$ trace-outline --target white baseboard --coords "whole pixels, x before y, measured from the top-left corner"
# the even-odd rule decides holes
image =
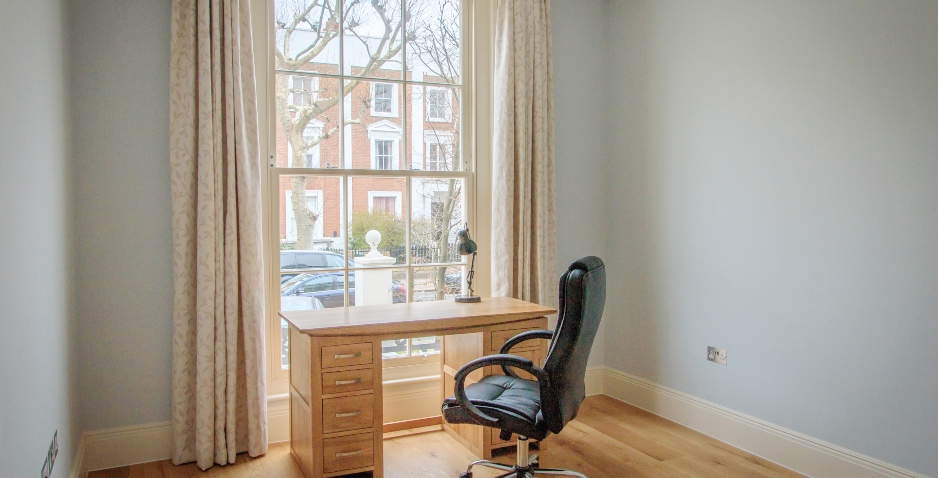
[[[285,393],[286,397],[282,400],[268,400],[268,443],[272,443],[285,442],[290,440],[290,424],[289,395]]]
[[[85,478],[88,472],[98,470],[162,460],[170,458],[172,453],[172,428],[169,422],[156,423],[88,432],[84,433],[81,438],[79,448],[83,453],[79,474],[79,478]]]
[[[589,394],[590,373],[601,374],[601,393],[633,405],[798,472],[816,478],[929,478],[923,475],[844,448],[773,424],[630,374],[606,367],[599,367],[587,371],[587,389]]]
[[[78,441],[72,462],[69,478],[85,478],[88,473],[84,458],[85,456],[85,441],[83,435]]]
[[[69,478],[86,478],[89,472],[99,470],[163,460],[172,458],[172,428],[169,422],[156,423],[88,432],[84,433],[79,441]],[[289,407],[276,403],[268,409],[268,439],[270,443],[289,441]]]
[[[586,395],[588,396],[602,394],[604,393],[604,381],[605,367],[588,367],[585,376],[585,381]]]
[[[83,434],[78,443],[69,478],[86,478],[89,472],[99,470],[168,459],[172,458],[172,431],[170,422],[157,423],[88,432]],[[288,394],[268,396],[268,443],[289,441],[290,435],[289,398]],[[392,407],[398,405],[398,401],[413,403],[428,396],[437,401],[440,393],[438,386],[404,393],[389,393]]]

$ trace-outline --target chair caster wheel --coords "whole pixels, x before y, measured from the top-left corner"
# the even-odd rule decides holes
[[[472,476],[473,476],[471,472],[465,472],[461,474],[459,478],[472,478]]]

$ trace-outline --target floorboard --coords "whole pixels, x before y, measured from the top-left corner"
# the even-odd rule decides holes
[[[592,478],[656,478],[790,478],[803,476],[788,469],[637,408],[601,395],[587,398],[580,410],[577,419],[567,425],[561,434],[549,436],[541,450],[531,452],[539,454],[541,466],[574,469]],[[475,457],[466,449],[443,432],[430,429],[424,433],[398,433],[384,441],[385,473],[386,478],[456,478]],[[240,454],[236,464],[202,472],[193,464],[173,466],[169,460],[92,472],[88,478],[303,478],[291,455],[288,443],[271,444],[267,456],[252,458]],[[500,474],[495,470],[475,467],[474,478],[491,478]],[[497,461],[509,464],[514,462],[514,451],[498,455]]]

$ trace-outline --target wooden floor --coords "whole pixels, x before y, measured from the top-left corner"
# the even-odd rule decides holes
[[[587,398],[581,407],[578,418],[566,426],[561,434],[550,436],[539,451],[541,466],[574,469],[592,478],[649,477],[797,477],[801,475],[689,429],[608,397],[600,395]],[[418,477],[457,477],[475,457],[441,430],[429,433],[409,434],[384,440],[385,476],[389,478]],[[180,477],[271,478],[298,478],[302,477],[289,452],[289,443],[272,444],[267,455],[254,459],[240,454],[235,465],[213,468],[203,473],[193,464],[177,466],[165,461],[92,472],[88,478],[173,478]],[[489,478],[499,474],[494,470],[477,467],[473,470],[475,478]],[[499,455],[498,462],[514,463],[514,452]]]

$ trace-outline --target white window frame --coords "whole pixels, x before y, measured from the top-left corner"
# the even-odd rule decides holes
[[[319,78],[315,76],[299,75],[290,75],[288,78],[289,83],[290,103],[299,108],[308,106],[318,100],[319,86]],[[299,79],[301,81],[308,80],[310,85],[310,90],[296,90],[295,81]],[[298,105],[296,101],[297,94],[305,94],[309,96],[309,104],[305,104],[305,99],[303,105]]]
[[[430,169],[431,156],[430,153],[430,145],[444,145],[448,148],[452,148],[453,144],[453,133],[433,131],[425,131],[424,136],[424,155],[423,168],[428,171],[446,171],[445,169],[441,170],[440,169],[434,170]],[[444,158],[442,163],[448,164]],[[448,165],[452,168],[452,163]],[[451,149],[449,154],[452,154]]]
[[[491,235],[492,181],[492,167],[491,162],[494,101],[493,87],[494,69],[495,12],[496,2],[477,0],[461,0],[461,24],[463,52],[460,68],[463,84],[460,90],[460,169],[472,173],[443,174],[465,178],[463,197],[467,208],[466,220],[477,238]],[[275,41],[273,1],[250,2],[254,46],[258,114],[261,121],[259,136],[261,150],[268,153],[261,156],[266,180],[262,183],[263,217],[266,256],[270,264],[279,264],[279,234],[280,208],[279,182],[283,174],[333,175],[341,177],[356,174],[359,170],[284,168],[276,166],[276,126],[275,95],[276,73],[273,51]],[[265,271],[267,330],[267,386],[269,410],[273,411],[286,406],[289,388],[289,372],[280,368],[279,272],[268,267]],[[487,248],[480,248],[476,261],[475,289],[480,296],[487,296],[491,288],[491,254]],[[339,129],[340,142],[348,152],[350,136],[347,127]],[[412,171],[397,170],[393,176],[409,176]],[[343,156],[342,165],[351,166],[351,155]],[[416,161],[424,153],[422,147],[413,154]],[[392,102],[392,111],[397,111],[399,99]],[[396,95],[404,86],[392,89],[392,95]],[[363,176],[377,172],[360,170]],[[402,80],[386,82],[403,85]],[[403,115],[409,114],[405,104]]]
[[[374,198],[384,198],[391,197],[395,198],[395,214],[400,218],[402,214],[402,203],[403,197],[401,191],[368,191],[368,211],[373,213],[374,205]]]
[[[400,169],[400,157],[402,130],[401,126],[387,120],[382,120],[367,126],[370,149],[369,155],[371,164],[371,169],[381,171],[392,171]],[[377,168],[377,148],[376,141],[392,141],[391,154],[391,168],[387,170]]]
[[[451,88],[445,87],[427,86],[425,89],[425,100],[426,122],[452,122],[452,99],[453,93]],[[443,116],[431,116],[430,111],[431,113],[430,101],[431,93],[443,93],[442,98],[446,99],[443,107]]]
[[[398,117],[398,91],[400,87],[398,83],[392,82],[370,81],[370,100],[371,98],[370,110],[371,116],[378,117]],[[390,100],[391,112],[378,112],[375,105],[377,99],[376,92],[378,84],[383,85],[389,85],[391,88],[391,96]]]

